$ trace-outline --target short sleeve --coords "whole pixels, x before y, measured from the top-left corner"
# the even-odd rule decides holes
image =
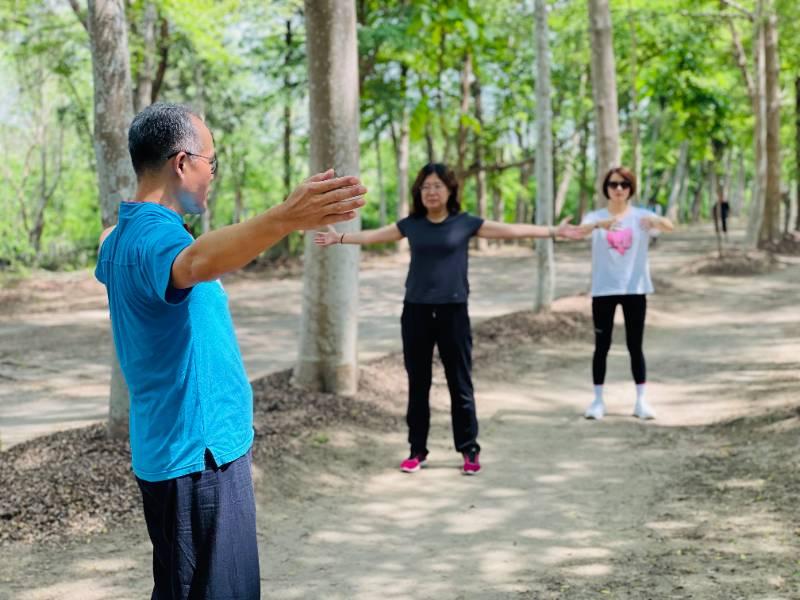
[[[585,214],[581,222],[581,225],[593,225],[600,221],[599,211],[592,211]]]
[[[405,237],[409,237],[407,231],[408,231],[409,221],[410,217],[406,217],[396,222],[396,225],[401,234]]]
[[[637,223],[641,221],[641,219],[648,217],[654,217],[658,216],[655,211],[646,208],[638,207],[635,215]],[[650,237],[654,238],[660,236],[661,232],[659,229],[642,228],[645,233]]]
[[[467,225],[470,237],[476,235],[478,231],[484,223],[484,219],[478,216],[468,214]]]
[[[179,253],[193,243],[193,237],[178,223],[160,223],[149,230],[146,236],[141,239],[139,247],[139,264],[144,292],[149,296],[157,298],[165,303],[174,304],[182,302],[188,295],[189,290],[175,290],[170,286],[171,270],[174,262]]]
[[[103,285],[107,285],[107,249],[111,242],[109,238],[116,233],[112,232],[112,234],[107,237],[100,246],[98,254],[97,262],[94,274],[96,279]]]

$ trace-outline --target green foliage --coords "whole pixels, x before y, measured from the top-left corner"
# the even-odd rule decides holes
[[[535,154],[535,50],[531,2],[467,0],[357,0],[360,73],[358,84],[361,95],[361,174],[372,193],[361,217],[364,228],[379,225],[378,147],[381,153],[381,176],[390,220],[404,198],[397,198],[397,145],[403,113],[409,112],[411,140],[409,178],[427,161],[429,144],[434,158],[456,164],[458,129],[466,131],[468,143],[465,166],[470,167],[479,145],[484,165],[515,163]],[[303,4],[302,0],[136,0],[126,3],[132,76],[135,83],[144,69],[143,17],[149,3],[157,10],[157,61],[165,60],[158,99],[188,103],[203,111],[214,133],[221,168],[213,190],[213,227],[233,222],[240,201],[243,218],[281,202],[290,188],[307,176],[308,130]],[[55,267],[91,260],[100,228],[92,133],[93,105],[91,59],[86,31],[67,2],[16,0],[0,5],[0,139],[5,168],[0,169],[0,184],[6,192],[0,199],[0,265],[45,264]],[[656,194],[655,182],[674,171],[682,142],[690,142],[690,196],[707,186],[707,169],[722,171],[729,156],[745,156],[748,177],[752,177],[753,116],[746,86],[734,59],[729,18],[731,14],[752,69],[752,23],[712,0],[623,0],[611,3],[624,162],[632,160],[632,127],[638,122],[643,169],[658,202],[666,202],[668,184]],[[574,171],[563,212],[575,213],[581,192],[592,191],[594,176],[593,139],[584,140],[585,156],[578,152],[576,132],[592,136],[594,116],[589,71],[588,19],[585,0],[550,1],[554,159],[557,185],[570,161]],[[800,34],[800,5],[793,0],[775,0],[780,30],[781,83],[784,95],[781,141],[786,150],[795,144],[793,101],[800,54],[794,41]],[[518,199],[532,209],[536,178],[523,185],[518,167],[489,172],[489,206],[498,190],[505,220],[515,219]],[[61,159],[56,189],[46,205],[38,253],[31,242],[30,215],[41,195],[42,181],[52,182]],[[477,119],[473,96],[462,114],[461,75],[467,52],[481,86],[482,120]],[[475,210],[475,182],[466,178],[464,207]],[[785,178],[798,178],[792,152],[785,151]],[[291,239],[279,251],[300,251],[299,237]],[[755,0],[740,0],[745,9],[753,10]],[[291,151],[283,155],[287,134]],[[584,178],[579,166],[589,164]]]

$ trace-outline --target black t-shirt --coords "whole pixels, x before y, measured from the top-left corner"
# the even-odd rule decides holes
[[[405,301],[410,303],[429,304],[466,303],[469,290],[467,277],[468,265],[468,249],[469,241],[483,224],[484,220],[466,213],[460,213],[455,215],[450,215],[440,223],[433,223],[423,216],[411,216],[403,219],[397,223],[398,230],[408,239],[411,251],[411,260],[406,283]]]

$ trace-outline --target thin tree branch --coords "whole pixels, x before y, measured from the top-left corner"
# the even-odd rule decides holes
[[[79,5],[78,0],[68,0],[69,3],[79,21],[82,25],[87,33],[89,32],[88,28],[88,24],[85,13],[83,14]]]
[[[464,172],[464,178],[475,175],[481,170],[489,173],[500,172],[509,169],[522,167],[527,165],[531,165],[535,163],[535,156],[531,156],[514,162],[506,163],[483,164],[479,165],[475,164],[470,165]]]
[[[754,81],[749,69],[746,54],[737,29],[733,20],[729,18],[729,26],[731,31],[734,56],[745,81],[748,94],[752,102],[755,102],[755,94],[756,94]]]
[[[159,43],[160,55],[159,63],[151,92],[151,102],[156,102],[161,88],[168,64],[169,42],[169,24],[166,19],[162,19]]]
[[[740,13],[750,20],[752,21],[755,19],[755,15],[733,0],[720,0],[720,6],[722,7],[727,6]]]

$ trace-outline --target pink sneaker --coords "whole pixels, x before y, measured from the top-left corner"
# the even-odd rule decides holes
[[[426,455],[412,455],[410,457],[402,461],[400,467],[401,471],[408,473],[414,473],[418,471],[422,468],[426,467]]]
[[[481,466],[479,462],[479,452],[473,451],[463,452],[464,462],[462,473],[465,475],[475,475],[481,470]]]

